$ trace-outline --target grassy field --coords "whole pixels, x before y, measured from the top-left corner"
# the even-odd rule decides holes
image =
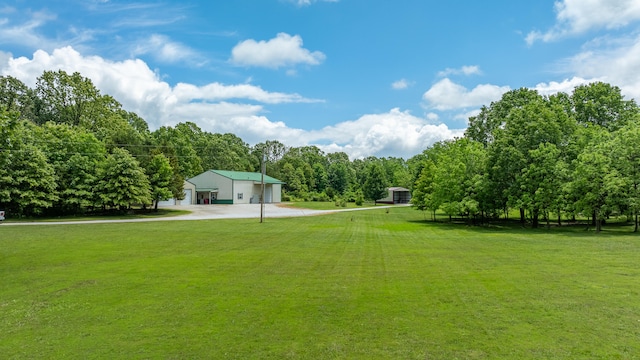
[[[145,210],[135,209],[127,213],[120,213],[116,212],[109,214],[78,215],[56,216],[23,217],[19,218],[10,216],[6,218],[5,222],[48,222],[71,221],[102,220],[135,219],[147,219],[163,217],[171,217],[189,214],[189,211],[163,208],[159,208],[157,211],[150,209]]]
[[[263,224],[253,220],[176,221],[141,223],[20,227],[0,226],[0,358],[12,359],[168,358],[173,359],[223,358],[232,359],[629,359],[640,357],[640,238],[628,232],[630,228],[595,233],[571,228],[535,230],[505,227],[480,228],[424,222],[422,213],[408,208],[393,208],[301,218],[269,219]]]
[[[373,207],[377,205],[371,201],[364,202],[363,205],[359,206],[352,202],[346,202],[344,207],[340,206],[336,206],[335,202],[318,202],[311,201],[307,202],[289,202],[282,205],[298,208],[317,210],[337,210],[345,208],[350,209]],[[383,206],[381,204],[377,206]]]

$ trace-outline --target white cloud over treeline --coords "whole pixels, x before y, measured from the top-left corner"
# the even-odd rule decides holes
[[[309,99],[300,94],[270,91],[251,84],[223,84],[215,82],[200,86],[186,83],[179,83],[173,86],[166,82],[141,59],[110,61],[98,56],[84,56],[71,47],[62,47],[50,53],[42,50],[36,51],[32,58],[22,57],[15,58],[9,54],[0,57],[4,61],[0,66],[0,74],[16,77],[31,87],[35,87],[36,79],[46,70],[63,70],[69,73],[78,72],[90,79],[102,93],[111,95],[124,105],[125,109],[136,113],[146,120],[152,130],[165,126],[174,126],[181,122],[192,121],[206,131],[221,133],[234,133],[250,144],[276,139],[289,146],[317,145],[326,152],[344,151],[352,158],[371,156],[399,156],[407,158],[419,153],[435,142],[462,135],[463,130],[450,129],[444,124],[433,124],[434,115],[430,114],[423,118],[398,109],[392,109],[387,112],[363,115],[356,119],[351,119],[318,129],[307,130],[288,127],[286,123],[269,119],[267,105],[274,104],[323,102],[321,99]]]

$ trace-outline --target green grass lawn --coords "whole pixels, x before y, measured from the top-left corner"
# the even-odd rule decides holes
[[[375,202],[369,201],[364,202],[362,206],[358,206],[353,202],[345,202],[346,207],[336,206],[335,202],[319,202],[309,201],[307,202],[291,202],[285,203],[282,205],[298,208],[317,210],[337,210],[346,208],[349,209],[373,207],[377,205],[373,203]],[[378,204],[377,206],[382,206],[384,204]]]
[[[410,208],[392,208],[300,218],[269,219],[261,225],[256,219],[12,227],[0,226],[0,357],[10,359],[160,358],[167,359],[542,359],[631,359],[640,357],[640,239],[627,228],[598,234],[575,228],[533,230],[507,227],[476,227],[425,222],[421,213]]]
[[[150,209],[145,210],[135,209],[128,213],[121,213],[115,212],[111,214],[76,215],[54,216],[22,217],[24,218],[9,217],[4,221],[9,222],[47,222],[70,221],[103,220],[136,219],[166,217],[170,217],[183,215],[191,213],[190,211],[164,208],[160,208],[156,210]]]

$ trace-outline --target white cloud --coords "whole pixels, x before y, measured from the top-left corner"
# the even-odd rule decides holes
[[[56,18],[54,15],[46,12],[36,12],[32,14],[30,19],[22,23],[14,24],[13,19],[5,18],[0,19],[0,42],[4,43],[24,45],[36,48],[43,48],[47,49],[56,44],[56,41],[40,34],[37,30],[50,21]]]
[[[540,95],[551,95],[556,94],[561,92],[571,94],[575,88],[575,87],[586,84],[596,81],[601,81],[598,79],[591,79],[589,80],[578,77],[572,77],[574,78],[564,80],[560,82],[553,81],[546,83],[540,83],[536,85],[533,89],[537,91]]]
[[[440,117],[438,114],[431,112],[426,114],[426,119],[432,122],[436,122],[439,121]]]
[[[594,41],[587,45],[582,52],[569,59],[565,60],[564,64],[566,72],[571,72],[578,78],[582,78],[589,82],[596,81],[603,81],[619,87],[626,96],[631,98],[640,99],[640,57],[640,35],[633,35],[633,36],[617,38],[615,42],[607,39]]]
[[[36,78],[46,70],[63,70],[69,72],[78,72],[92,80],[94,84],[103,93],[112,95],[123,104],[124,108],[139,114],[154,128],[183,121],[177,114],[182,115],[181,109],[192,106],[194,101],[200,101],[203,107],[211,107],[204,114],[221,117],[221,124],[235,116],[245,116],[256,115],[263,110],[261,106],[242,104],[234,104],[222,103],[218,104],[204,103],[204,101],[247,100],[273,104],[299,102],[317,102],[318,100],[307,99],[298,94],[290,94],[275,92],[269,92],[251,84],[229,85],[214,83],[199,87],[188,84],[179,84],[172,88],[168,83],[161,81],[158,75],[148,67],[146,63],[139,59],[116,62],[107,61],[97,56],[83,56],[71,47],[54,50],[52,54],[41,50],[37,51],[30,60],[24,57],[10,59],[2,70],[2,74],[15,76],[31,87],[35,87]]]
[[[197,86],[190,84],[180,83],[176,85],[173,91],[179,101],[206,100],[213,101],[217,101],[233,99],[247,99],[269,104],[292,103],[303,103],[322,102],[322,100],[308,99],[298,94],[292,94],[276,92],[269,92],[262,89],[261,87],[248,84],[230,85],[226,85],[215,82],[204,86]]]
[[[241,42],[232,49],[232,53],[231,62],[237,65],[244,66],[251,66],[273,68],[287,67],[299,64],[318,65],[323,62],[326,57],[322,52],[316,51],[312,52],[302,47],[303,43],[302,38],[298,35],[292,36],[285,33],[279,33],[276,37],[267,41],[256,41],[252,39],[246,40]]]
[[[157,60],[167,63],[185,62],[192,63],[197,63],[201,65],[205,62],[200,55],[189,47],[177,42],[171,41],[167,36],[156,34],[154,34],[135,45],[132,51],[134,57],[142,55],[150,54]]]
[[[2,64],[6,64],[10,61],[9,60],[13,58],[13,54],[6,52],[0,50],[0,66],[2,66]]]
[[[339,2],[339,0],[288,0],[298,5],[299,6],[307,6],[317,2]]]
[[[507,86],[499,86],[488,84],[477,85],[474,89],[470,90],[461,85],[455,83],[446,77],[433,85],[428,91],[424,93],[423,98],[427,103],[427,107],[441,111],[445,110],[462,109],[472,107],[479,107],[501,98],[503,94],[511,89]]]
[[[14,58],[9,54],[5,54],[6,62],[0,62],[0,74],[14,76],[33,88],[37,78],[46,70],[76,71],[89,78],[102,93],[111,95],[124,105],[126,110],[135,112],[146,120],[152,130],[162,126],[173,126],[181,122],[192,121],[206,131],[223,133],[232,132],[251,145],[269,139],[276,139],[289,146],[317,145],[327,152],[344,151],[352,158],[365,157],[370,155],[409,157],[419,153],[435,142],[463,135],[463,130],[449,129],[445,124],[433,124],[438,118],[436,114],[427,114],[425,118],[416,117],[405,111],[394,109],[386,113],[365,115],[354,121],[347,121],[318,130],[294,129],[279,121],[273,121],[263,114],[267,111],[262,104],[271,104],[297,102],[316,102],[300,95],[266,91],[258,86],[248,84],[228,85],[213,83],[203,86],[181,83],[173,87],[166,83],[140,59],[115,62],[96,56],[84,56],[69,46],[48,53],[39,49],[30,60],[24,57]],[[249,101],[261,103],[252,105]]]
[[[452,68],[448,68],[443,71],[438,72],[438,77],[446,77],[452,75],[463,75],[468,76],[473,75],[477,75],[481,74],[481,72],[479,66],[463,66],[462,67],[458,69]]]
[[[407,111],[402,111],[396,108],[386,113],[365,115],[354,121],[348,121],[326,127],[319,131],[313,131],[308,134],[309,142],[323,143],[329,141],[331,145],[319,145],[326,152],[344,151],[352,158],[359,158],[371,155],[382,156],[396,156],[408,158],[421,152],[433,143],[463,135],[463,129],[450,129],[444,124],[432,124],[430,119],[420,118],[412,115]]]
[[[408,88],[411,84],[408,80],[404,79],[402,79],[395,82],[391,84],[392,89],[397,90],[402,90]]]
[[[482,111],[479,109],[475,109],[468,112],[463,113],[455,115],[454,118],[456,120],[464,122],[466,125],[466,123],[470,117],[476,116]]]
[[[593,29],[614,29],[623,27],[640,20],[640,1],[636,0],[562,0],[555,2],[556,20],[556,25],[551,29],[545,32],[535,31],[530,32],[526,37],[526,42],[530,45],[539,40],[546,42],[553,41],[563,37],[584,33]]]

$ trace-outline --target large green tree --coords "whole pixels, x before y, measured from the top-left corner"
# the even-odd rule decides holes
[[[365,199],[371,200],[375,201],[383,198],[387,196],[389,183],[388,185],[387,175],[383,167],[380,163],[374,162],[368,166],[366,179],[363,188],[363,192]]]
[[[106,158],[99,170],[97,186],[101,203],[105,208],[117,208],[123,210],[130,208],[133,204],[150,204],[152,200],[150,190],[150,184],[148,178],[136,159],[132,157],[128,151],[124,149],[116,148]]]
[[[201,130],[194,123],[180,123],[175,128],[169,127],[161,127],[151,134],[156,149],[164,154],[168,157],[179,175],[185,178],[189,178],[197,175],[203,172],[202,162],[196,147]]]
[[[613,165],[620,175],[624,180],[626,206],[628,207],[634,219],[634,232],[638,232],[639,224],[638,217],[640,210],[640,123],[637,119],[634,121],[630,121],[613,135],[612,146]]]
[[[600,231],[602,227],[602,221],[612,212],[618,208],[619,200],[624,188],[624,179],[613,165],[611,155],[612,151],[611,134],[606,129],[595,126],[591,126],[593,133],[592,142],[584,148],[575,161],[571,185],[571,190],[574,194],[576,210],[592,217],[595,222],[596,231]]]
[[[494,141],[488,146],[489,154],[487,188],[494,198],[500,199],[503,207],[514,207],[520,209],[521,221],[525,222],[525,211],[530,212],[533,227],[537,227],[540,213],[544,211],[533,195],[538,187],[536,176],[523,176],[530,167],[531,171],[545,167],[535,162],[545,160],[539,153],[540,145],[552,144],[562,155],[576,127],[575,121],[560,104],[538,95],[537,97],[527,96],[528,102],[512,104],[511,110],[507,112],[503,127],[494,130]],[[546,151],[551,151],[552,147],[545,147]]]
[[[552,143],[542,143],[535,149],[529,150],[529,156],[530,160],[522,171],[520,181],[522,189],[521,206],[528,208],[535,214],[542,213],[547,221],[549,227],[550,213],[553,210],[559,211],[562,206],[563,186],[567,179],[566,165],[561,157],[560,150]],[[533,227],[537,227],[538,216],[533,216]]]
[[[500,129],[505,126],[509,114],[515,109],[520,108],[534,101],[539,100],[540,96],[535,90],[525,88],[521,88],[504,93],[499,101],[492,102],[489,107],[483,106],[479,114],[475,116],[470,117],[468,126],[465,132],[465,136],[482,144],[486,147],[495,140],[496,132]]]
[[[47,156],[48,163],[52,165],[54,170],[59,198],[54,205],[54,210],[58,213],[80,213],[85,209],[94,205],[96,201],[95,189],[98,165],[104,158],[106,154],[105,146],[91,133],[81,128],[63,124],[57,124],[49,122],[40,127],[37,132],[42,140],[40,147]]]
[[[572,94],[571,99],[578,123],[598,125],[606,128],[611,131],[619,129],[636,116],[638,109],[634,100],[625,100],[621,92],[620,88],[603,82],[595,82],[586,85],[582,85],[575,88]]]
[[[346,166],[345,162],[340,161],[332,163],[329,167],[328,174],[328,178],[329,186],[339,194],[343,194],[348,187],[349,183],[349,177],[347,165]]]
[[[7,111],[12,112],[17,112],[22,120],[23,119],[34,120],[35,99],[36,100],[33,90],[28,87],[20,80],[11,76],[0,76],[0,106],[4,106]]]
[[[172,186],[172,181],[174,173],[169,160],[164,154],[160,153],[153,156],[147,168],[147,174],[149,179],[151,200],[152,199],[154,203],[154,208],[157,212],[159,201],[169,200],[173,195]]]
[[[89,127],[97,118],[108,115],[109,110],[115,110],[119,109],[119,104],[111,102],[112,98],[104,101],[99,91],[88,78],[83,77],[80,73],[76,72],[71,75],[64,71],[45,71],[37,80],[35,91],[39,99],[37,110],[37,121],[42,124],[49,121],[77,126]]]
[[[434,175],[436,167],[432,159],[425,159],[420,175],[414,184],[411,203],[420,211],[430,210],[432,213],[432,220],[436,220],[436,211],[439,207],[438,203],[434,201],[435,183]]]
[[[34,130],[35,126],[25,120],[18,120],[19,116],[18,112],[7,112],[4,107],[0,107],[0,206],[10,214],[23,215],[36,215],[51,207],[57,199],[55,176],[53,166],[49,164],[43,151],[38,147],[39,139],[35,138],[37,134]]]
[[[482,212],[479,195],[483,186],[482,182],[486,164],[486,152],[481,143],[464,138],[444,142],[443,148],[439,150],[434,177],[434,184],[433,201],[438,204],[449,216],[460,215],[476,217]]]

